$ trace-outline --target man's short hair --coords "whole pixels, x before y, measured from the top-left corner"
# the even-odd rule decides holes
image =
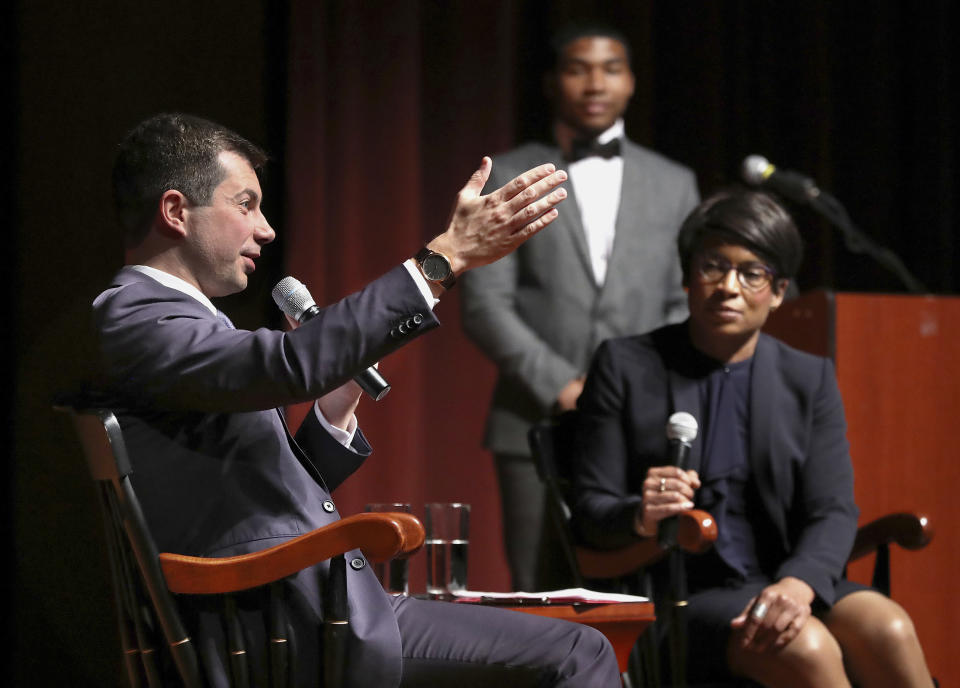
[[[233,131],[203,118],[179,113],[164,113],[149,118],[131,130],[120,145],[114,165],[112,179],[115,205],[127,247],[136,247],[146,236],[162,195],[170,189],[182,192],[193,205],[210,205],[214,189],[223,181],[225,173],[218,159],[220,152],[231,151],[245,158],[254,169],[259,169],[268,160],[265,152]]]
[[[632,58],[631,46],[625,34],[614,26],[601,21],[589,21],[591,22],[571,23],[567,24],[558,29],[552,36],[550,41],[551,55],[550,71],[555,72],[558,68],[565,48],[574,41],[588,37],[604,37],[619,41],[624,47],[628,65],[631,64]]]
[[[682,267],[684,284],[689,284],[692,259],[709,239],[714,239],[748,248],[773,269],[775,279],[794,278],[801,263],[803,250],[801,237],[791,217],[774,198],[763,192],[738,188],[730,188],[715,193],[700,203],[685,219],[678,237],[678,246]]]

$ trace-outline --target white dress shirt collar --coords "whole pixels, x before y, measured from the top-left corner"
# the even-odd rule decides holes
[[[183,280],[171,274],[149,266],[141,265],[128,265],[127,267],[151,278],[170,288],[181,292],[197,300],[209,310],[212,314],[217,315],[218,310],[207,296],[194,286]]]

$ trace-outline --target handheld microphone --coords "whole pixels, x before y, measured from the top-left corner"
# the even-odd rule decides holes
[[[276,304],[284,313],[302,324],[319,314],[320,310],[305,285],[291,276],[287,276],[277,283],[272,292],[273,299]],[[390,391],[391,387],[375,367],[371,366],[355,376],[354,379],[364,392],[377,401],[381,399]]]
[[[761,155],[750,155],[744,159],[741,168],[742,177],[749,185],[766,187],[781,194],[785,197],[800,203],[808,203],[819,197],[821,193],[813,179],[792,171],[780,170]]]
[[[669,417],[666,429],[666,433],[668,440],[668,449],[667,464],[685,469],[692,442],[698,434],[698,424],[696,420],[691,414],[684,412],[676,412]],[[658,544],[665,549],[675,547],[677,543],[678,518],[674,516],[660,521],[657,534]]]

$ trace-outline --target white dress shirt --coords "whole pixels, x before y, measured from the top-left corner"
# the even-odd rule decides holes
[[[620,203],[624,163],[622,155],[606,159],[596,155],[566,165],[576,198],[587,243],[595,280],[598,286],[603,286],[613,248],[617,215]],[[598,143],[605,143],[624,136],[623,119],[619,119],[612,126],[597,137]]]

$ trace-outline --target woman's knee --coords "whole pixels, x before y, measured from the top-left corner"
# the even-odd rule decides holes
[[[782,652],[787,659],[798,666],[814,668],[829,668],[842,667],[842,651],[836,639],[824,625],[815,618],[811,618],[793,641],[783,648]]]
[[[831,630],[838,635],[843,643],[847,638],[860,643],[867,642],[872,651],[879,652],[895,651],[916,641],[917,637],[915,627],[909,615],[899,604],[878,593],[868,592],[850,596],[850,603],[845,604],[846,600],[842,600],[836,605],[835,609],[842,624],[829,623]]]
[[[869,627],[868,632],[874,639],[874,646],[877,651],[894,651],[899,648],[908,646],[917,641],[916,630],[912,620],[904,609],[891,601],[890,608],[885,615],[878,619]]]
[[[796,637],[783,648],[759,653],[740,648],[738,643],[732,643],[733,650],[728,655],[730,667],[735,674],[747,676],[768,685],[811,686],[846,686],[842,652],[837,641],[826,627],[817,618],[810,618]]]

